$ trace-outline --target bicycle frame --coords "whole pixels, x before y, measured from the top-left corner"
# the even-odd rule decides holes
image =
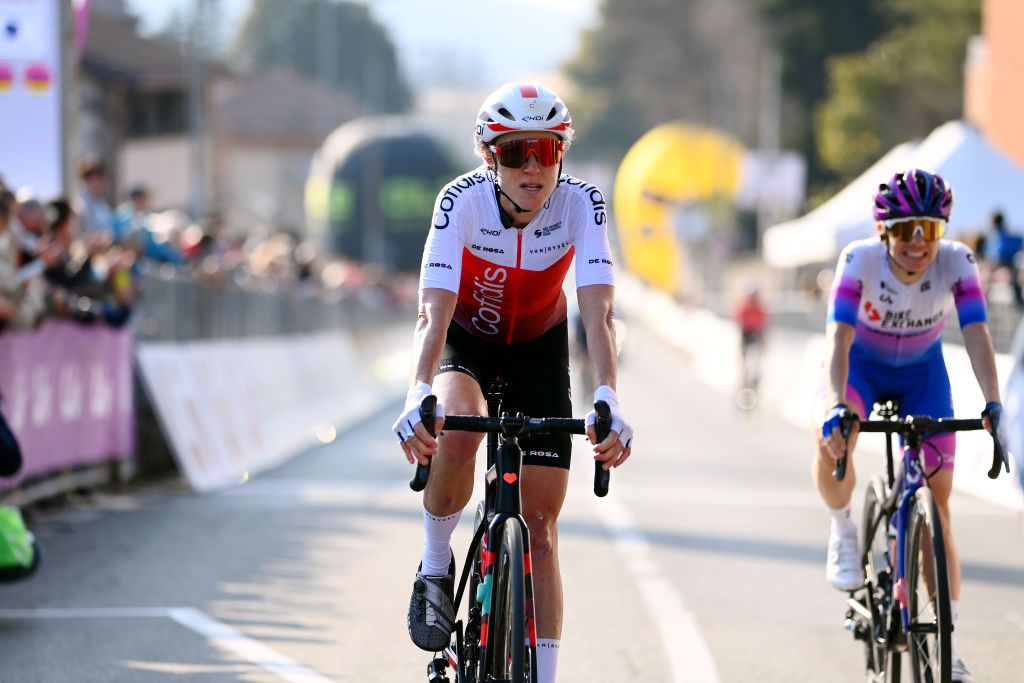
[[[489,418],[470,416],[451,416],[446,418],[445,429],[487,432],[487,460],[482,517],[471,541],[454,601],[455,614],[459,612],[471,572],[476,571],[476,554],[480,551],[479,574],[483,594],[469,598],[481,598],[479,607],[471,606],[464,626],[461,619],[455,624],[455,641],[443,650],[443,659],[436,659],[427,667],[431,681],[448,681],[443,672],[448,665],[455,669],[458,683],[484,682],[492,636],[491,623],[494,571],[504,526],[510,524],[518,525],[523,541],[523,568],[525,627],[529,648],[529,668],[535,678],[537,667],[537,637],[528,528],[522,514],[521,489],[522,451],[518,443],[519,435],[550,432],[584,433],[584,421],[567,418],[530,419],[521,415],[511,416],[501,414],[505,382],[499,379],[489,385],[485,394]],[[598,413],[597,430],[600,439],[606,436],[610,428],[610,411],[604,401],[594,406]],[[595,494],[607,494],[608,476],[597,463],[595,471]],[[433,431],[434,398],[428,396],[421,409],[424,422]],[[429,474],[429,467],[419,466],[411,485],[414,490],[422,490]],[[472,650],[472,657],[467,657],[467,649]],[[475,647],[469,648],[474,639]]]
[[[927,483],[921,456],[922,437],[914,432],[906,436],[902,449],[902,468],[894,478],[892,468],[892,433],[886,435],[887,449],[888,480],[890,492],[890,498],[883,507],[887,512],[891,512],[890,504],[898,502],[895,509],[896,547],[896,556],[894,565],[896,570],[894,581],[894,597],[899,601],[903,632],[908,631],[910,625],[906,584],[906,549],[910,506],[917,491]]]
[[[481,553],[481,574],[485,587],[493,578],[493,572],[502,526],[507,523],[519,524],[524,540],[524,571],[526,598],[527,635],[529,642],[531,671],[536,672],[537,662],[536,656],[537,640],[532,582],[532,568],[528,528],[522,514],[520,483],[522,463],[522,454],[516,433],[488,431],[487,436],[487,470],[485,476],[484,516],[480,523],[488,528],[483,538],[486,547]],[[490,635],[491,592],[486,587],[486,602],[482,606],[479,642],[477,681],[484,681],[484,670]],[[487,393],[488,415],[500,415],[504,391],[504,383],[496,382],[489,387]],[[477,533],[467,555],[466,569],[472,571],[471,565],[476,554]],[[455,605],[461,604],[462,584]],[[505,482],[506,486],[498,486],[499,481]]]

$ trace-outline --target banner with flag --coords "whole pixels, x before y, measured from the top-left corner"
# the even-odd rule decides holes
[[[0,175],[9,186],[30,191],[32,195],[46,199],[63,191],[61,64],[61,0],[0,0]]]

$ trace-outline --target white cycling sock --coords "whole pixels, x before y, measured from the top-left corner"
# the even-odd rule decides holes
[[[856,526],[851,517],[851,507],[848,503],[844,508],[838,509],[828,508],[831,518],[833,527],[837,528],[841,534],[856,534]]]
[[[538,667],[537,676],[537,683],[555,683],[557,670],[557,660],[559,652],[560,641],[553,639],[538,639],[537,654]]]
[[[462,514],[461,510],[443,517],[437,517],[424,508],[424,526],[426,539],[423,552],[421,573],[425,576],[447,576],[451,560],[450,543],[453,533]]]

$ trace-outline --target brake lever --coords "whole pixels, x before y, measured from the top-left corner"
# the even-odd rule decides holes
[[[855,414],[847,410],[845,410],[840,417],[840,430],[845,442],[848,440],[854,422],[858,419]],[[848,446],[842,456],[837,460],[833,474],[834,481],[843,481],[847,470],[848,450]]]
[[[999,431],[997,421],[992,416],[987,408],[982,411],[982,417],[988,417],[992,426],[993,450],[993,457],[992,464],[987,474],[990,479],[997,479],[1002,465],[1006,472],[1010,472],[1009,460],[1000,440],[997,435]]]
[[[435,437],[435,423],[437,398],[433,395],[428,395],[422,400],[420,409],[421,417],[424,426],[431,435]],[[410,488],[414,491],[423,491],[428,481],[430,470],[430,459],[428,463],[424,465],[417,463],[416,470],[414,476],[410,482]]]
[[[595,428],[598,444],[602,442],[609,434],[611,430],[611,414],[610,407],[604,400],[595,402],[594,407],[597,417]],[[594,484],[594,492],[596,496],[603,497],[607,495],[610,483],[610,469],[604,469],[602,462],[598,461],[595,463]]]

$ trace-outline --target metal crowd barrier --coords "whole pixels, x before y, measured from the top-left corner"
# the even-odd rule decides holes
[[[140,287],[139,303],[135,315],[136,341],[188,341],[200,339],[245,338],[257,336],[297,334],[333,330],[365,329],[394,318],[396,310],[387,291],[368,286],[356,292],[326,291],[316,286],[300,282],[275,282],[255,280],[239,282],[233,278],[221,279],[206,278],[168,267],[152,266],[141,272],[138,280]]]

